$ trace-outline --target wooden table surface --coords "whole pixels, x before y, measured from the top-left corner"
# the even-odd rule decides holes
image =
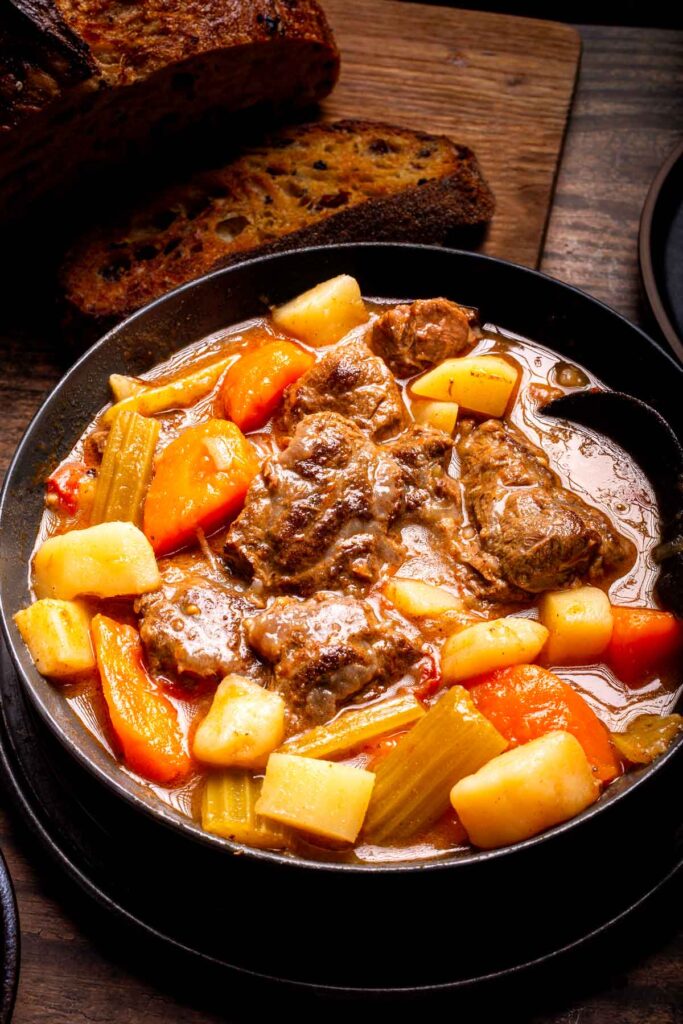
[[[639,286],[636,244],[639,213],[651,178],[683,132],[683,33],[661,30],[589,27],[581,30],[584,44],[583,62],[542,263],[543,270],[593,293],[635,320],[646,322]],[[0,792],[0,842],[14,878],[20,910],[23,941],[22,971],[15,1016],[15,1024],[155,1024],[207,1024],[264,1020],[270,1013],[270,990],[252,990],[185,975],[165,957],[147,949],[130,936],[121,936],[106,919],[94,914],[44,858]],[[482,1019],[554,1024],[670,1024],[683,1021],[683,931],[681,927],[681,885],[673,882],[662,896],[581,954],[504,987],[468,995],[452,995],[444,1002],[448,1012]],[[47,337],[13,332],[13,341],[0,345],[0,403],[4,423],[0,439],[0,466],[3,470],[32,412],[63,371],[69,356],[56,357]],[[379,1009],[299,997],[290,1008],[279,998],[278,1013],[297,1011],[300,1020],[363,1018]],[[364,948],[378,940],[378,922],[370,922],[369,939],[359,916],[359,938]],[[459,924],[455,913],[435,922],[441,940]],[[632,849],[624,852],[638,868],[637,843],[648,839],[638,836]],[[535,898],[553,898],[553,878]],[[597,867],[609,885],[609,864],[601,864],[596,850]],[[419,1013],[422,1005],[406,1008]]]
[[[361,118],[380,121],[390,119],[414,129],[448,136],[473,149],[496,198],[496,213],[481,245],[482,252],[530,266],[538,264],[580,53],[580,41],[574,29],[566,24],[449,7],[392,0],[325,0],[325,7],[342,55],[340,79],[321,107],[325,120]]]

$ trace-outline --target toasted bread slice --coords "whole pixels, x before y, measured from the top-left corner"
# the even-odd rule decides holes
[[[131,213],[124,223],[98,229],[74,245],[63,266],[62,282],[69,305],[78,313],[108,321],[123,316],[173,288],[214,269],[255,254],[305,245],[366,240],[393,240],[439,243],[457,226],[481,224],[491,219],[495,202],[471,151],[443,137],[374,122],[343,121],[296,126],[243,153],[227,165],[163,191],[152,203]]]
[[[120,169],[109,193],[120,191],[129,168],[133,182],[168,142],[191,134],[199,142],[212,134],[202,128],[222,126],[235,112],[258,107],[261,114],[290,105],[305,106],[326,96],[336,81],[340,58],[324,14],[315,0],[145,0],[115,3],[108,0],[13,0],[0,8],[0,223],[11,223],[35,211],[35,202],[43,198],[50,216],[56,211],[46,200],[66,193],[82,204],[84,188],[95,197],[108,193],[95,183],[113,163]],[[187,148],[175,147],[174,155]]]

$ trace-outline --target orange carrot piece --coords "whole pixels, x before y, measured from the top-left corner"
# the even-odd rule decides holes
[[[247,490],[259,467],[258,457],[235,423],[215,419],[188,428],[164,449],[158,461],[145,501],[143,520],[144,531],[157,555],[166,554],[194,540],[198,529],[209,532],[236,515],[242,507]]]
[[[227,372],[221,391],[223,406],[226,414],[242,431],[251,431],[263,427],[276,409],[286,388],[304,374],[316,362],[313,355],[292,342],[276,340],[244,354]]]
[[[190,772],[192,763],[186,751],[176,712],[170,701],[161,693],[142,663],[142,647],[137,630],[98,613],[92,620],[92,633],[96,657],[104,694],[113,728],[120,742],[126,763],[133,771],[154,782],[168,784],[178,781]]]
[[[621,774],[620,762],[610,742],[608,730],[584,699],[568,684],[548,670],[536,665],[520,665],[494,671],[470,681],[468,685],[472,698],[478,709],[513,746],[522,744],[555,730],[562,730],[572,733],[581,744],[598,778],[605,784]]]
[[[621,607],[612,606],[613,634],[605,654],[605,661],[621,681],[631,686],[642,686],[674,660],[676,655],[683,652],[683,622],[670,613],[653,609]]]

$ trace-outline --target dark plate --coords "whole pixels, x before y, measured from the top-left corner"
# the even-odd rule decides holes
[[[0,640],[0,766],[10,794],[34,834],[76,885],[124,928],[133,929],[150,959],[150,944],[160,947],[161,962],[172,952],[180,964],[192,965],[220,983],[223,975],[244,980],[285,982],[294,994],[310,988],[359,994],[389,994],[406,989],[444,991],[465,989],[485,981],[511,981],[524,969],[550,969],[562,954],[574,953],[619,923],[672,880],[683,864],[683,835],[672,831],[669,816],[657,816],[657,829],[650,834],[647,849],[639,849],[637,871],[625,860],[626,870],[610,867],[610,886],[603,885],[604,849],[599,872],[589,867],[593,881],[573,910],[543,915],[541,926],[532,902],[525,915],[540,931],[515,926],[515,942],[498,942],[494,936],[472,956],[468,923],[466,943],[458,948],[457,934],[447,946],[451,966],[445,977],[434,964],[431,970],[400,979],[385,973],[385,958],[372,959],[371,977],[361,975],[352,963],[343,962],[331,971],[324,961],[335,948],[333,929],[325,935],[325,955],[312,961],[271,952],[266,943],[250,961],[236,943],[225,939],[235,920],[234,895],[221,860],[207,858],[206,850],[187,838],[152,826],[125,803],[111,796],[62,748],[27,702],[4,646]],[[418,922],[430,923],[421,906],[416,914],[401,900],[402,935],[405,941]],[[317,889],[312,898],[294,893],[287,896],[287,905],[314,907]],[[454,927],[462,928],[464,904],[460,898],[453,905]],[[190,887],[193,899],[176,899],[180,876]],[[372,900],[357,913],[375,918],[377,904]],[[268,892],[263,892],[257,911],[267,904]],[[420,944],[426,940],[420,927],[415,931]],[[374,933],[374,939],[384,943],[383,932]],[[237,909],[251,904],[237,899]],[[585,885],[585,871],[576,872]]]
[[[0,601],[6,638],[22,685],[42,720],[75,760],[74,797],[106,834],[125,812],[123,854],[108,869],[113,881],[126,887],[150,849],[163,877],[172,876],[192,848],[200,886],[177,890],[157,931],[164,932],[181,922],[189,946],[245,970],[312,983],[361,989],[442,985],[510,969],[510,964],[534,961],[619,914],[633,880],[618,851],[632,842],[633,820],[639,820],[639,835],[670,834],[681,813],[672,774],[681,768],[681,739],[655,764],[616,782],[600,802],[573,821],[512,848],[416,864],[363,866],[302,861],[274,853],[246,850],[205,834],[195,824],[156,800],[151,791],[120,770],[74,716],[57,691],[37,673],[11,621],[11,613],[28,602],[27,566],[42,508],[41,478],[67,452],[108,396],[107,381],[110,372],[140,373],[186,344],[263,310],[265,298],[277,303],[327,277],[346,271],[357,277],[366,296],[405,297],[441,294],[480,307],[484,318],[549,345],[567,358],[582,361],[614,388],[633,393],[658,408],[681,437],[683,369],[666,352],[633,325],[590,297],[530,270],[469,253],[406,245],[370,244],[305,250],[260,259],[208,276],[147,307],[111,332],[87,353],[58,386],[32,422],[12,463],[0,503]],[[254,893],[260,906],[277,908],[287,921],[287,943],[264,942],[260,915],[240,917],[239,942],[231,928],[200,927],[210,905],[210,919],[230,920],[235,911],[234,894]],[[443,904],[445,891],[468,928],[452,946],[441,948],[411,939],[422,917]],[[545,900],[529,902],[527,888],[556,870],[568,877],[559,919]],[[352,955],[361,918],[369,909],[382,926],[382,958]],[[481,896],[502,920],[520,922],[514,933],[499,927],[492,934]],[[611,886],[606,887],[592,860],[596,850],[611,860]],[[68,835],[71,818],[67,812],[59,828]],[[137,839],[133,848],[128,841],[133,827]],[[138,914],[148,923],[153,910]],[[151,882],[143,899],[153,899]]]
[[[18,981],[20,956],[20,937],[16,902],[11,878],[2,854],[0,852],[0,1024],[8,1024],[11,1019]]]
[[[658,171],[650,189],[641,216],[639,243],[639,253],[642,277],[647,296],[654,315],[668,343],[679,359],[683,360],[683,143],[680,143]]]

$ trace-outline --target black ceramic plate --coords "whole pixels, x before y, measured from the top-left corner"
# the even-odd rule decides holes
[[[0,596],[5,634],[24,690],[45,725],[71,754],[70,795],[106,838],[100,846],[111,859],[97,876],[125,894],[136,882],[142,901],[135,914],[162,934],[178,935],[178,941],[215,959],[251,971],[303,982],[359,989],[442,985],[509,969],[510,965],[544,956],[618,914],[634,878],[620,852],[631,841],[634,819],[642,836],[668,835],[681,814],[672,773],[681,770],[681,740],[656,763],[616,782],[599,803],[573,821],[513,848],[415,864],[357,866],[304,861],[269,852],[248,850],[207,835],[120,769],[78,722],[57,691],[37,673],[11,621],[11,614],[28,601],[26,570],[42,508],[41,480],[47,468],[63,458],[94,414],[108,399],[109,373],[141,373],[177,349],[264,309],[265,301],[280,302],[323,279],[345,271],[357,277],[366,296],[402,297],[442,294],[480,308],[484,319],[546,344],[566,357],[587,364],[613,388],[633,393],[656,406],[681,436],[683,370],[666,352],[626,320],[584,294],[527,269],[477,255],[419,246],[371,244],[303,250],[255,260],[208,276],[156,302],[115,329],[83,357],[54,392],[32,422],[9,471],[0,506]],[[446,893],[465,925],[448,945],[436,947],[426,936],[425,926],[443,905]],[[250,898],[265,911],[268,923],[286,921],[287,942],[277,941],[278,929],[264,942],[263,914],[240,914],[238,934],[223,923],[235,920],[236,901]],[[358,929],[369,912],[382,928],[380,955],[356,955]],[[560,908],[550,899],[528,899],[542,878],[553,878],[556,871],[566,879]],[[58,845],[73,838],[72,817],[67,808],[53,834]],[[594,869],[593,851],[610,860],[610,887]],[[196,885],[175,885],[179,865],[192,864]],[[88,855],[77,846],[70,860],[77,871]],[[174,897],[164,902],[155,897],[162,879]],[[515,922],[515,928],[489,926],[493,909],[497,920]],[[10,680],[5,700],[17,688]]]
[[[150,826],[125,804],[112,798],[64,751],[27,703],[5,648],[0,640],[0,766],[13,799],[35,835],[57,863],[89,897],[145,941],[164,946],[199,966],[257,980],[285,982],[296,991],[310,987],[354,993],[463,989],[487,980],[511,978],[524,968],[541,967],[592,940],[623,919],[672,879],[683,863],[683,835],[670,831],[671,822],[662,818],[665,829],[651,835],[647,850],[638,852],[638,871],[628,869],[608,886],[601,884],[575,912],[546,916],[540,937],[528,929],[517,930],[515,943],[492,943],[475,957],[454,955],[447,978],[433,971],[401,979],[391,975],[381,978],[383,968],[373,961],[373,976],[361,983],[351,964],[341,963],[333,971],[301,959],[294,965],[264,943],[257,958],[245,960],[237,942],[225,941],[235,917],[221,914],[222,900],[213,895],[230,882],[220,861],[207,862],[204,850],[188,840]],[[186,901],[168,897],[178,889],[179,876],[188,882],[194,898]],[[404,929],[415,926],[409,907],[402,906]],[[375,914],[372,902],[367,913]]]
[[[0,852],[0,1024],[10,1024],[18,980],[20,953],[20,939],[16,903],[11,878],[4,859]]]
[[[644,205],[640,226],[639,253],[642,277],[647,296],[654,315],[667,341],[679,359],[683,360],[683,143],[681,143],[665,162],[655,177]]]

